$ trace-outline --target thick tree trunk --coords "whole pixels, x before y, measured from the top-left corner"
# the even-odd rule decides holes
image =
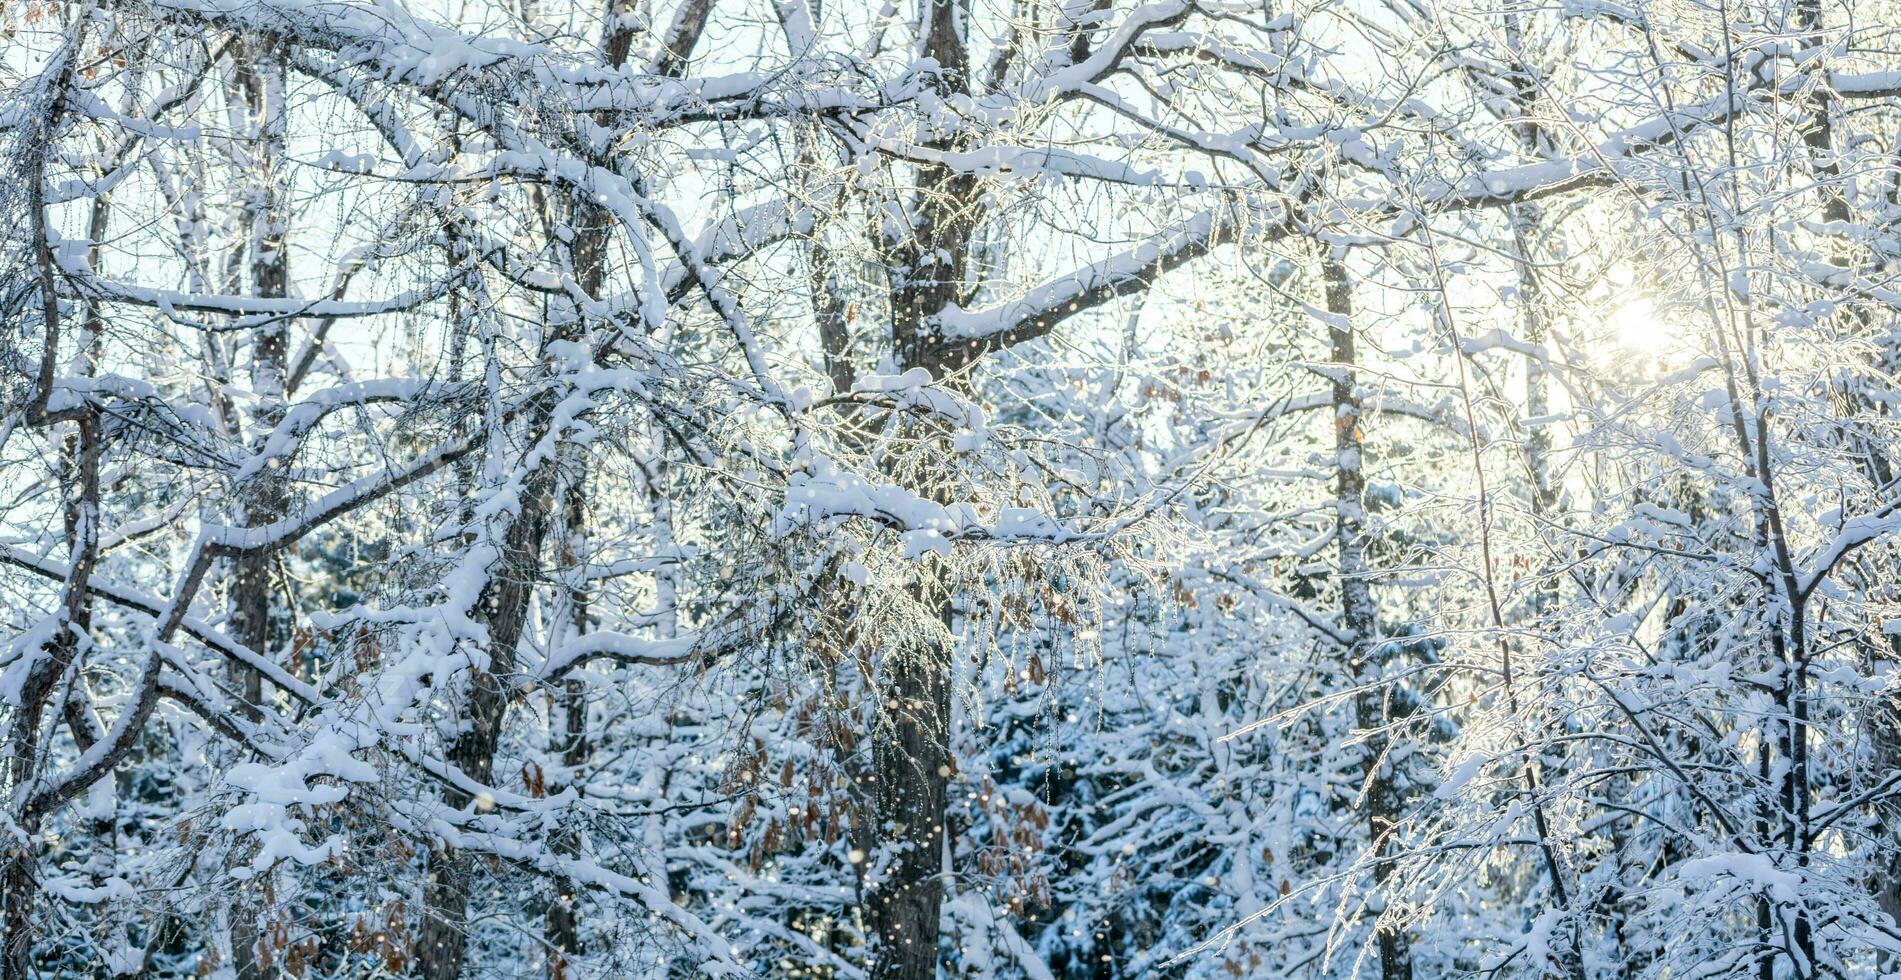
[[[935,975],[945,886],[943,871],[945,810],[951,765],[949,738],[951,669],[949,649],[917,648],[888,657],[881,688],[883,729],[876,736],[873,749],[878,854],[884,861],[885,881],[863,895],[872,938],[872,980],[928,980]],[[931,326],[933,317],[958,298],[967,270],[974,220],[975,181],[970,176],[927,165],[919,167],[919,191],[911,201],[915,219],[908,235],[892,243],[891,302],[893,352],[903,369],[923,368],[940,382],[967,367],[965,354],[946,347]],[[925,0],[922,52],[939,65],[938,85],[947,92],[968,92],[968,59],[964,34],[969,18],[966,0]],[[933,582],[919,580],[918,596],[949,623],[953,597]]]
[[[873,980],[928,980],[935,975],[945,889],[943,862],[949,778],[953,768],[949,745],[953,651],[943,644],[924,642],[906,649],[888,650],[876,695],[881,701],[872,750],[875,858],[883,861],[883,882],[862,894],[873,941]],[[947,629],[953,617],[953,595],[940,583],[922,574],[912,588],[919,602],[934,610]],[[929,358],[924,365],[940,378],[948,366]]]
[[[249,221],[251,291],[262,298],[286,298],[289,294],[286,203],[285,112],[286,70],[282,59],[267,49],[255,48],[239,59],[235,77],[251,116],[254,134],[252,179],[244,209]],[[269,657],[278,635],[271,580],[276,553],[261,549],[238,557],[233,563],[230,600],[233,637],[249,649]],[[250,388],[257,399],[251,448],[257,450],[284,416],[287,350],[286,326],[280,322],[256,331],[251,340]],[[269,966],[259,949],[260,929],[252,892],[240,894],[231,915],[230,941],[237,980],[264,980]],[[259,526],[281,518],[287,506],[287,488],[278,468],[267,467],[238,492],[237,519],[242,526]],[[262,677],[255,669],[233,663],[229,667],[231,682],[244,701],[238,711],[249,720],[259,720],[264,696]]]
[[[25,841],[9,841],[8,854],[4,869],[0,874],[0,896],[5,904],[4,944],[0,962],[0,980],[27,980],[29,974],[33,933],[31,916],[38,892],[34,843],[38,832],[38,821],[20,826],[26,837]]]
[[[457,980],[461,975],[466,955],[465,939],[470,863],[467,856],[448,848],[431,849],[426,862],[423,896],[424,914],[417,940],[417,976],[423,980]]]
[[[491,570],[490,583],[478,607],[491,611],[488,617],[488,668],[474,673],[466,706],[467,726],[445,753],[449,762],[477,783],[486,784],[492,780],[494,758],[512,693],[506,679],[515,673],[515,652],[525,627],[529,602],[538,573],[539,554],[547,525],[546,503],[552,489],[552,467],[542,466],[525,483],[520,511],[504,532],[499,567]],[[423,919],[418,935],[418,974],[425,980],[457,980],[464,970],[472,863],[467,855],[446,847],[432,849],[427,857]],[[458,788],[444,791],[444,806],[460,810],[476,801]],[[541,432],[553,405],[545,400],[530,431]]]
[[[919,648],[899,652],[890,659],[879,695],[884,701],[883,717],[890,730],[877,736],[873,748],[877,826],[886,878],[880,886],[867,894],[869,922],[876,942],[871,976],[885,980],[930,980],[935,974],[944,886],[941,875],[949,766],[950,667],[942,650]]]

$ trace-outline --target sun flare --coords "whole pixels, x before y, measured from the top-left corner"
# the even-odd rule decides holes
[[[1608,323],[1617,342],[1628,350],[1649,353],[1661,350],[1669,340],[1668,328],[1657,315],[1656,309],[1649,299],[1640,297],[1628,301],[1614,308],[1609,314]]]

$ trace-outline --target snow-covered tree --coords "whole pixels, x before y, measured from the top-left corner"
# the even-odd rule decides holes
[[[1250,976],[1879,977],[1901,963],[1896,694],[1894,383],[1901,76],[1887,2],[1739,4],[1410,0],[1269,5],[1212,0],[523,0],[25,0],[0,8],[0,789],[0,977],[53,976]]]

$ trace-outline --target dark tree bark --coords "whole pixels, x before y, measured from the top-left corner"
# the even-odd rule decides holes
[[[89,405],[72,414],[73,430],[63,445],[61,493],[70,569],[61,594],[62,625],[42,649],[29,654],[37,661],[23,678],[6,739],[7,756],[0,774],[8,793],[9,818],[19,835],[4,845],[4,865],[0,867],[0,980],[26,980],[32,967],[33,915],[38,898],[38,837],[46,810],[32,790],[40,773],[39,748],[44,717],[61,678],[74,663],[91,622],[91,597],[88,586],[98,553],[100,443],[98,414]],[[41,295],[43,347],[34,398],[26,417],[29,424],[46,427],[58,421],[47,412],[60,353],[61,321],[46,222],[44,155],[27,171],[29,208],[35,261]],[[48,126],[63,114],[66,93],[72,81],[71,56],[58,73]],[[90,370],[92,353],[101,326],[94,306],[80,341],[84,370]],[[94,200],[89,227],[95,243],[104,235],[110,208],[103,196]],[[74,726],[74,737],[83,740],[93,734],[87,725]],[[96,243],[90,258],[99,259]]]
[[[1349,670],[1359,692],[1354,701],[1356,726],[1369,734],[1362,747],[1367,839],[1377,856],[1373,871],[1374,890],[1382,899],[1393,872],[1394,833],[1402,802],[1389,755],[1391,740],[1384,676],[1385,651],[1370,583],[1364,500],[1365,493],[1363,416],[1353,322],[1352,284],[1340,257],[1329,254],[1322,263],[1329,332],[1336,456],[1335,477],[1336,542],[1340,578],[1341,630],[1348,644]],[[1383,980],[1412,980],[1410,940],[1404,931],[1376,923],[1379,964]]]
[[[873,833],[886,860],[884,883],[864,895],[875,960],[870,975],[875,980],[929,980],[935,975],[941,928],[945,810],[949,777],[950,649],[913,649],[887,658],[880,692],[882,725],[873,745],[876,815]],[[893,353],[903,369],[923,368],[941,382],[967,367],[968,353],[944,345],[933,327],[934,317],[956,300],[966,274],[975,216],[975,178],[929,165],[919,167],[917,192],[909,202],[912,220],[909,236],[891,243],[890,303]],[[946,92],[968,92],[968,61],[963,34],[969,13],[964,0],[925,0],[922,54],[935,59],[940,71],[937,82]],[[948,624],[953,597],[935,583],[918,582],[918,598],[936,609]]]
[[[546,500],[550,497],[552,469],[544,465],[533,474],[524,486],[521,508],[504,533],[498,566],[491,571],[489,584],[478,604],[489,631],[489,668],[474,672],[465,709],[468,727],[448,746],[447,760],[478,784],[492,781],[494,758],[513,691],[509,679],[515,672],[515,652],[522,635],[534,582],[539,578],[539,554],[547,526]],[[464,968],[472,863],[468,855],[447,847],[432,848],[426,860],[423,920],[418,935],[418,975],[425,980],[458,980]],[[453,788],[444,791],[443,805],[460,811],[476,801],[467,792]],[[534,432],[545,427],[552,403],[542,405]]]
[[[19,807],[12,818],[25,839],[8,842],[4,867],[0,872],[0,900],[4,900],[4,932],[0,939],[0,980],[24,980],[30,973],[33,940],[32,915],[38,892],[38,835],[46,811],[27,790],[39,773],[38,745],[42,721],[58,682],[72,664],[91,621],[91,601],[86,587],[98,554],[99,450],[97,418],[88,410],[73,423],[74,432],[67,445],[63,494],[72,566],[62,601],[65,623],[23,685],[18,708],[7,740],[10,753],[7,780]],[[75,738],[88,744],[92,731],[89,723],[73,727]]]
[[[253,169],[241,215],[248,223],[251,293],[262,298],[286,298],[289,294],[286,200],[284,91],[288,79],[283,59],[260,44],[238,56],[234,81],[251,117]],[[234,558],[229,598],[232,635],[239,643],[266,656],[277,648],[279,610],[274,609],[271,576],[278,556],[273,549],[258,549]],[[250,387],[258,399],[250,448],[261,451],[266,437],[284,418],[287,374],[287,327],[281,321],[257,330],[251,337]],[[263,980],[270,967],[259,950],[260,930],[253,894],[240,895],[232,911],[230,935],[234,968],[239,980]],[[287,485],[276,467],[267,467],[237,491],[239,525],[262,526],[283,517],[288,504]],[[260,720],[264,694],[262,677],[256,670],[236,663],[229,665],[231,681],[243,700],[238,713],[250,721]]]

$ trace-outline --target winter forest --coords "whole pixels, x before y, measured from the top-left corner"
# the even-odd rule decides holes
[[[1901,976],[1901,8],[1891,0],[3,0],[0,49],[0,978],[1021,978],[1873,979]]]

